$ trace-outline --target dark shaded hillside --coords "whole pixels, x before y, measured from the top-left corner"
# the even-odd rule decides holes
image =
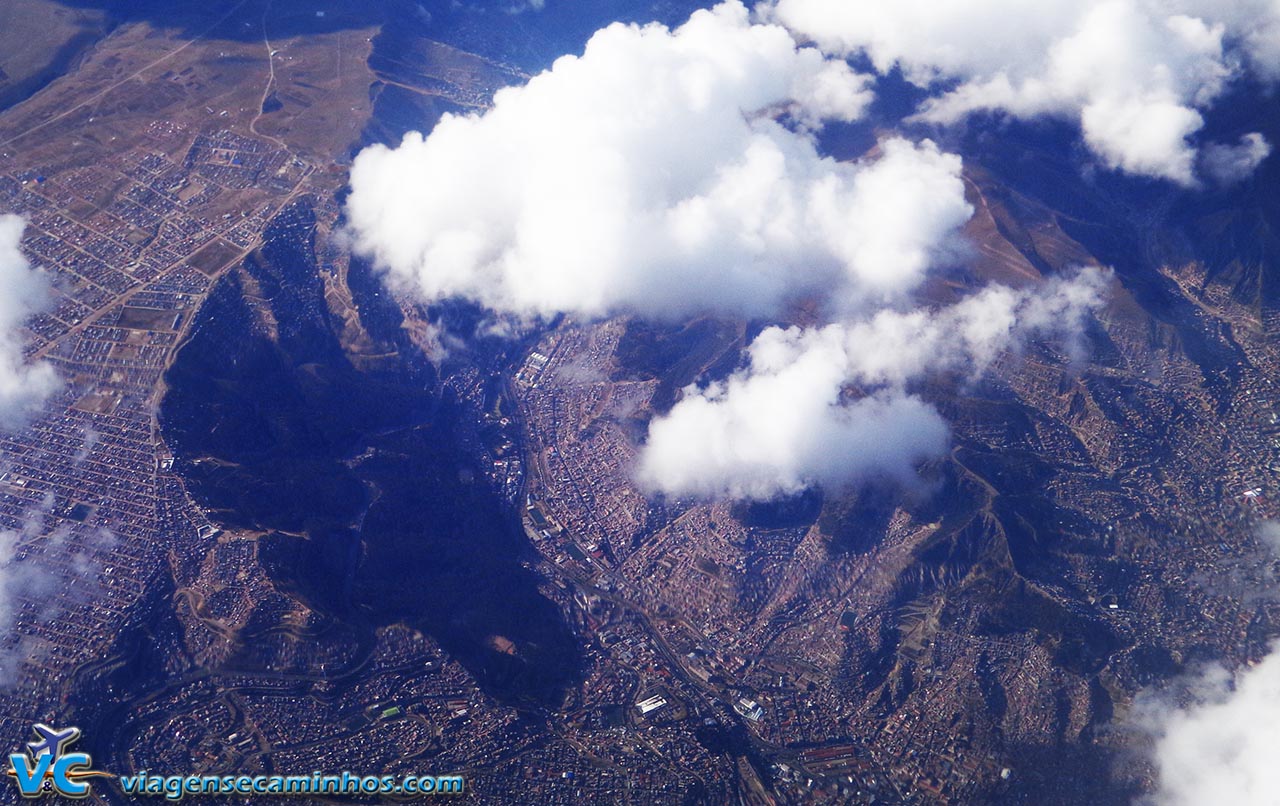
[[[573,643],[554,607],[536,591],[536,579],[519,564],[525,539],[505,502],[465,470],[476,461],[460,446],[462,410],[449,394],[440,395],[431,366],[407,350],[394,365],[371,371],[354,367],[334,333],[312,247],[313,220],[306,203],[295,203],[271,223],[264,247],[220,281],[167,377],[169,390],[160,413],[164,431],[191,492],[223,527],[268,533],[261,552],[271,577],[314,607],[366,628],[403,621],[424,631],[462,659],[500,696],[544,702],[575,674]],[[509,639],[519,651],[508,655],[490,647],[494,635]],[[394,318],[393,312],[365,309],[370,320]],[[356,293],[357,300],[377,301],[376,295]]]

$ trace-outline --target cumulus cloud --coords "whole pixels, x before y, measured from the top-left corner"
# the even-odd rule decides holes
[[[41,310],[47,304],[49,289],[46,277],[33,269],[19,249],[24,223],[20,216],[0,215],[0,427],[11,428],[18,425],[58,387],[59,382],[53,368],[46,364],[29,365],[24,361],[20,327],[29,316]]]
[[[682,496],[748,498],[766,500],[781,494],[797,492],[812,484],[830,485],[880,474],[907,482],[918,462],[943,451],[950,431],[937,412],[913,395],[887,393],[842,403],[847,347],[836,332],[804,333],[775,330],[763,334],[751,347],[751,368],[702,391],[686,390],[686,397],[666,416],[652,422],[637,474],[646,489]]]
[[[999,111],[1022,119],[1050,115],[1077,121],[1088,146],[1106,166],[1131,173],[1163,178],[1187,185],[1195,184],[1196,136],[1203,126],[1202,111],[1211,106],[1247,62],[1263,78],[1280,78],[1280,5],[1271,0],[1238,0],[1226,3],[1203,0],[1052,0],[1030,3],[1019,0],[904,0],[892,3],[850,2],[843,0],[775,0],[768,13],[828,52],[846,55],[865,54],[882,74],[898,66],[912,83],[937,91],[920,107],[919,119],[949,124],[977,111]]]
[[[747,10],[735,0],[695,14],[680,28],[615,24],[594,34],[581,56],[565,56],[525,86],[501,90],[487,112],[444,118],[427,137],[411,132],[397,148],[370,147],[354,161],[347,212],[357,248],[429,301],[460,294],[498,310],[537,316],[565,312],[596,316],[623,310],[671,319],[696,310],[751,315],[775,314],[788,299],[834,289],[839,301],[896,299],[918,284],[946,234],[969,218],[958,158],[941,152],[932,143],[884,142],[880,158],[850,165],[821,156],[806,129],[827,120],[858,118],[870,99],[866,78],[811,48],[799,48],[783,27],[751,23]]]
[[[920,461],[943,454],[950,432],[938,412],[907,390],[908,383],[931,373],[950,370],[977,376],[1003,351],[1032,333],[1076,334],[1082,317],[1099,304],[1107,274],[1090,268],[1070,278],[1052,280],[1031,291],[994,286],[942,310],[883,311],[864,321],[834,324],[818,329],[768,328],[750,345],[748,366],[722,383],[685,389],[685,397],[665,416],[653,421],[639,464],[638,478],[648,489],[683,496],[768,499],[816,484],[835,486],[879,476],[907,484]]]

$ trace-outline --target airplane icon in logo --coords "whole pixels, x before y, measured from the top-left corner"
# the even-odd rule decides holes
[[[68,747],[82,736],[80,729],[75,727],[56,729],[40,722],[31,727],[37,739],[26,743],[27,752],[9,753],[9,766],[5,773],[13,779],[22,798],[35,798],[52,792],[70,798],[83,798],[90,794],[91,786],[85,779],[95,777],[111,777],[109,773],[92,769],[92,758],[87,752],[68,750]]]
[[[37,741],[27,743],[33,758],[37,759],[48,752],[56,759],[63,755],[67,746],[80,737],[81,733],[80,728],[72,727],[61,730],[56,730],[44,724],[37,723],[33,727],[34,732],[41,738]]]

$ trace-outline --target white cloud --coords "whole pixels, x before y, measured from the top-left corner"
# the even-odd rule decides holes
[[[1265,81],[1275,82],[1280,79],[1280,3],[1275,0],[1177,0],[1171,5],[1181,13],[1219,21],[1226,26],[1229,37],[1238,44],[1252,70]]]
[[[523,0],[520,2],[516,2],[506,8],[507,14],[521,14],[530,11],[542,11],[545,7],[545,0]],[[426,12],[424,8],[422,13],[426,14],[428,23],[430,18],[429,12]]]
[[[44,512],[34,515],[34,524],[26,526],[21,532],[13,530],[0,531],[0,635],[7,639],[0,646],[0,690],[10,687],[18,681],[22,664],[26,660],[30,647],[24,636],[17,635],[14,631],[20,620],[19,610],[23,603],[32,599],[34,594],[45,593],[54,581],[46,569],[29,559],[20,559],[20,545],[43,528]],[[14,636],[18,639],[11,643]]]
[[[0,630],[6,636],[11,635],[16,621],[15,609],[22,579],[21,571],[15,566],[18,538],[18,533],[11,531],[0,531]],[[12,652],[0,650],[0,687],[11,685],[16,678],[15,659]]]
[[[1186,709],[1162,709],[1157,712],[1158,732],[1155,760],[1159,769],[1159,787],[1151,800],[1160,806],[1205,806],[1209,804],[1229,804],[1233,806],[1272,806],[1280,789],[1280,768],[1274,755],[1280,746],[1280,653],[1274,652],[1257,665],[1234,676],[1217,666],[1204,673],[1193,688],[1198,703]]]
[[[815,484],[836,484],[855,478],[883,475],[909,481],[916,463],[945,449],[949,430],[937,412],[916,397],[888,393],[843,404],[842,395],[849,356],[838,326],[819,331],[770,329],[751,345],[751,368],[702,391],[686,390],[686,397],[667,415],[652,422],[637,474],[646,489],[684,496],[767,499]]]
[[[18,610],[24,600],[28,600],[33,592],[42,592],[52,581],[47,571],[37,564],[20,558],[20,545],[35,536],[44,534],[47,518],[55,503],[53,493],[47,493],[41,502],[26,513],[21,530],[0,530],[0,636],[12,636],[19,619]],[[16,681],[26,648],[20,639],[16,645],[0,648],[0,689],[11,685]],[[59,538],[53,549],[59,547],[62,542]]]
[[[1280,745],[1280,645],[1273,645],[1270,654],[1258,663],[1232,673],[1217,663],[1189,678],[1175,682],[1181,707],[1170,694],[1140,694],[1133,721],[1155,737],[1153,759],[1158,769],[1157,789],[1146,801],[1154,806],[1205,806],[1209,804],[1229,804],[1233,806],[1272,806],[1280,789],[1280,768],[1274,756]],[[1258,539],[1274,556],[1280,556],[1280,524],[1265,521],[1258,529]]]
[[[948,427],[934,409],[907,391],[907,384],[928,374],[949,370],[977,376],[1001,353],[1032,333],[1077,334],[1081,318],[1099,303],[1108,274],[1090,268],[1069,279],[1055,279],[1032,291],[991,287],[943,310],[883,311],[866,320],[816,329],[768,328],[749,347],[749,366],[723,382],[702,389],[690,388],[670,412],[652,423],[636,475],[645,488],[680,496],[768,499],[813,485],[839,486],[877,476],[908,483],[920,461],[941,455],[948,443]],[[870,392],[860,397],[850,396],[850,387]]]
[[[810,48],[799,48],[781,26],[751,24],[746,9],[735,0],[695,14],[681,27],[613,25],[594,34],[581,57],[566,56],[522,87],[502,90],[483,114],[445,117],[428,136],[409,134],[398,148],[370,147],[354,160],[347,211],[356,246],[429,301],[460,294],[498,310],[534,315],[572,312],[594,317],[623,309],[666,318],[703,310],[752,315],[775,314],[788,299],[835,290],[840,301],[897,298],[917,285],[945,235],[969,218],[958,158],[940,152],[932,143],[884,142],[880,159],[850,165],[821,156],[804,128],[822,120],[858,118],[869,100],[865,78]],[[798,129],[776,121],[778,110],[790,110]]]
[[[429,302],[459,295],[501,312],[536,318],[566,312],[589,318],[624,313],[671,320],[702,311],[739,317],[781,317],[790,301],[817,301],[826,320],[844,323],[814,330],[770,329],[750,346],[751,367],[720,386],[689,392],[668,416],[654,421],[639,470],[646,487],[674,493],[765,498],[816,483],[839,484],[877,474],[907,481],[920,461],[944,449],[949,433],[939,414],[905,389],[906,382],[940,369],[973,374],[1026,332],[1070,322],[1093,299],[1087,274],[1074,283],[1050,283],[1040,295],[993,288],[942,312],[910,311],[911,296],[933,268],[952,254],[957,230],[970,216],[959,158],[925,142],[888,138],[859,163],[840,163],[819,153],[812,132],[829,120],[856,120],[870,101],[869,79],[813,48],[799,46],[781,25],[755,23],[737,0],[695,14],[681,27],[611,25],[593,35],[582,56],[566,56],[524,86],[500,91],[487,112],[444,118],[429,135],[409,134],[398,148],[370,147],[354,160],[347,212],[356,250],[372,256],[392,281]],[[856,399],[845,391],[851,383],[863,387]]]
[[[1020,0],[901,0],[892,3],[850,2],[846,0],[776,0],[767,12],[831,53],[867,55],[882,74],[898,66],[912,82],[937,92],[921,106],[920,119],[949,124],[980,110],[1000,111],[1023,118],[1051,115],[1077,121],[1089,146],[1107,167],[1191,185],[1195,183],[1196,136],[1203,126],[1202,111],[1212,105],[1246,61],[1262,77],[1280,77],[1280,4],[1270,0],[1237,0],[1223,3],[1206,0],[1053,0],[1031,3]]]
[[[44,308],[48,300],[49,289],[46,277],[33,269],[19,249],[24,223],[20,216],[0,215],[0,427],[11,428],[18,425],[58,387],[59,381],[52,367],[44,363],[31,365],[24,362],[20,327],[28,317]]]
[[[1270,155],[1273,146],[1260,134],[1254,133],[1243,136],[1237,144],[1211,144],[1204,149],[1201,156],[1202,169],[1205,174],[1222,184],[1231,184],[1248,178],[1262,161]]]
[[[839,405],[840,385],[807,378],[797,368],[774,376],[751,376],[711,396],[700,395],[684,401],[670,416],[653,423],[639,476],[647,489],[682,496],[767,500],[812,486],[837,487],[874,478],[886,478],[906,486],[912,483],[918,463],[942,455],[949,441],[949,427],[934,408],[912,395],[877,394]]]
[[[1280,556],[1280,522],[1272,521],[1266,521],[1258,528],[1257,532],[1260,542],[1276,556]]]
[[[67,607],[75,603],[92,601],[100,592],[98,577],[104,567],[100,556],[118,545],[118,538],[105,527],[77,534],[65,522],[50,529],[48,521],[57,499],[51,492],[25,513],[21,529],[0,531],[0,636],[7,640],[0,640],[0,690],[9,687],[20,681],[23,666],[30,663],[39,643],[18,626],[34,620],[45,622],[59,618]]]

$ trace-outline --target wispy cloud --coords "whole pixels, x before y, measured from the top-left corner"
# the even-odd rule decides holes
[[[1280,645],[1273,645],[1270,654],[1256,664],[1231,671],[1217,663],[1177,682],[1172,691],[1142,694],[1138,701],[1134,722],[1154,736],[1153,758],[1158,770],[1158,788],[1146,801],[1152,806],[1206,806],[1213,803],[1234,806],[1272,806],[1280,792],[1280,765],[1276,765],[1276,752],[1280,745]],[[1280,524],[1269,522],[1259,527],[1259,541],[1276,556],[1280,556]]]
[[[45,275],[33,269],[21,251],[20,245],[25,223],[19,216],[0,214],[0,427],[11,428],[21,424],[61,383],[52,367],[44,363],[28,364],[24,360],[21,326],[31,315],[44,309],[49,300],[49,283]]]

